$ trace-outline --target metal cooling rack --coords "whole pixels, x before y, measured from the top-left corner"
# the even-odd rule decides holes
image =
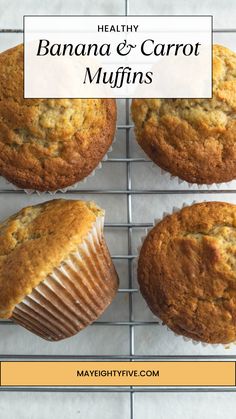
[[[125,109],[126,113],[124,125],[118,125],[117,129],[123,132],[126,144],[126,151],[124,157],[120,158],[109,158],[103,163],[126,163],[126,169],[125,173],[126,181],[126,189],[104,189],[70,190],[69,193],[77,195],[81,194],[98,195],[121,195],[126,196],[127,218],[127,223],[105,223],[105,228],[125,229],[128,237],[128,253],[123,255],[117,254],[112,256],[113,260],[122,260],[127,261],[129,278],[128,284],[128,288],[119,288],[118,293],[128,293],[128,300],[129,316],[127,321],[97,321],[90,327],[109,326],[125,326],[129,328],[129,350],[127,354],[123,355],[34,355],[0,355],[0,361],[13,360],[63,360],[71,361],[92,360],[96,361],[113,360],[131,361],[138,360],[199,360],[220,360],[218,361],[231,360],[236,361],[236,356],[228,355],[181,356],[181,355],[168,356],[156,355],[139,355],[135,354],[134,328],[140,326],[155,326],[159,325],[159,321],[136,321],[134,317],[133,302],[133,295],[139,291],[134,285],[133,266],[133,262],[136,257],[132,252],[132,233],[134,229],[145,228],[151,227],[154,223],[134,223],[132,220],[132,197],[135,195],[149,195],[156,194],[160,195],[169,194],[183,195],[192,194],[217,194],[221,193],[232,194],[236,194],[236,190],[202,189],[173,190],[155,189],[132,189],[131,168],[132,163],[144,162],[151,163],[150,159],[132,157],[130,146],[130,132],[133,127],[131,123],[129,115],[130,107],[130,102],[128,98],[125,101]],[[134,394],[142,392],[223,392],[236,391],[236,387],[200,387],[202,388],[192,387],[185,388],[177,387],[114,387],[57,387],[12,387],[8,388],[0,387],[0,391],[51,392],[89,392],[130,393],[130,419],[135,419],[135,411]],[[7,189],[0,189],[0,194],[24,194],[24,191]],[[236,33],[236,28],[227,28],[225,29],[214,29],[213,33]],[[0,29],[0,33],[23,33],[23,29]],[[14,324],[9,320],[1,320],[0,325],[8,327]],[[124,0],[125,15],[129,15],[129,0]]]

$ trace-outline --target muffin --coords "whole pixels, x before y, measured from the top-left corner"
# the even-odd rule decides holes
[[[143,244],[138,263],[138,279],[141,292],[152,312],[160,318],[171,330],[194,340],[210,343],[220,343],[224,344],[236,341],[236,205],[220,202],[207,202],[189,206],[174,214],[166,217],[149,232]]]
[[[92,202],[88,202],[72,200],[53,200],[42,204],[25,208],[5,221],[0,226],[0,318],[9,318],[29,330],[45,339],[53,341],[59,340],[72,336],[97,319],[111,302],[115,295],[118,287],[118,279],[104,239],[103,232],[104,212]]]
[[[141,147],[152,160],[163,169],[180,178],[191,183],[208,184],[226,182],[236,178],[236,58],[236,54],[223,46],[215,45],[213,49],[213,99],[135,99],[132,103],[132,112],[137,140]]]
[[[109,99],[24,99],[23,86],[23,45],[19,45],[0,54],[1,77],[0,82],[0,174],[20,188],[42,191],[53,191],[67,187],[85,178],[95,169],[110,147],[114,136],[116,123],[116,105],[115,100]]]

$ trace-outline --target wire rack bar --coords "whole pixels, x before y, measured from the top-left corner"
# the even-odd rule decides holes
[[[103,161],[103,163],[111,163],[109,162],[116,163],[129,163],[127,162],[136,163],[142,162],[149,163],[153,163],[152,161],[144,158],[108,158],[108,159]]]
[[[125,190],[120,189],[114,190],[107,189],[99,190],[91,190],[93,189],[84,190],[68,190],[67,194],[78,195],[83,195],[87,194],[94,195],[167,195],[171,194],[175,195],[179,195],[186,194],[184,195],[199,194],[236,194],[236,189],[220,189],[222,190],[216,189],[181,189],[172,190],[164,189],[166,190],[160,189],[155,190],[149,189],[135,189],[131,190],[123,189]],[[0,193],[5,194],[21,194],[25,195],[25,191],[21,190],[0,189]],[[57,191],[56,195],[65,194],[61,191]],[[55,193],[49,193],[49,197],[50,195],[54,196]]]
[[[153,223],[105,223],[105,228],[126,228],[130,227],[135,228],[147,228],[153,226]]]
[[[166,393],[197,393],[228,392],[236,392],[236,387],[224,387],[220,388],[216,387],[200,387],[202,388],[194,387],[131,387],[133,388],[127,387],[76,387],[37,387],[38,386],[30,387],[15,387],[0,387],[0,392],[36,392],[45,393],[49,392],[54,393],[78,393],[76,392],[85,393],[130,393],[132,400],[134,393],[159,393],[157,392]],[[129,416],[133,419],[134,417]]]
[[[131,166],[129,161],[127,161],[126,170],[126,183],[128,192],[127,197],[127,220],[128,224],[132,224],[132,195],[129,193],[132,189]],[[129,330],[129,350],[130,356],[134,355],[135,350],[134,335],[134,330],[133,325],[134,321],[133,304],[133,295],[131,292],[129,295],[129,323],[130,321]],[[129,160],[130,158],[130,128],[131,130],[129,114],[130,108],[129,103],[129,99],[125,99],[126,121],[126,128],[125,132],[126,146],[126,158]],[[134,396],[133,387],[131,386],[129,387],[130,395],[130,419],[134,419]],[[132,260],[130,257],[128,264],[129,284],[129,288],[133,288],[133,271]],[[132,253],[132,227],[128,226],[128,254]],[[129,16],[129,0],[125,0],[125,16]]]
[[[148,326],[152,325],[157,326],[161,323],[157,321],[136,321],[132,320],[130,321],[96,321],[90,325],[91,327],[94,326],[131,326],[129,327],[138,326]],[[19,326],[10,320],[0,320],[0,326],[4,326],[8,325]]]

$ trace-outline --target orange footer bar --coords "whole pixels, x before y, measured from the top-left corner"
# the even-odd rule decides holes
[[[235,386],[235,362],[217,361],[157,361],[148,362],[143,361],[105,362],[91,362],[31,361],[11,361],[7,362],[1,362],[1,386],[111,386],[201,386]]]

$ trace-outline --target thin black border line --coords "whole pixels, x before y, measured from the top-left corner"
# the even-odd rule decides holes
[[[80,360],[74,361],[76,360],[67,360],[69,361],[64,360],[64,362],[72,363],[77,362],[83,363],[84,362],[90,363],[93,362],[103,363],[105,362],[110,363],[112,362],[117,363],[125,362],[132,365],[133,361],[139,362],[150,363],[156,363],[154,362],[163,363],[190,363],[195,362],[194,356],[193,354],[192,359],[185,359],[181,360],[181,361],[173,358],[171,359],[154,360],[146,359],[142,360],[142,359],[137,360],[133,359],[131,364],[130,359],[122,360],[124,361],[118,360],[105,360],[101,359],[92,361],[93,360],[84,361]],[[33,363],[39,363],[41,362],[46,363],[51,363],[55,362],[58,363],[61,361],[55,360],[51,360],[47,359],[49,360],[15,360],[12,361],[8,360],[2,361],[0,362],[11,363],[24,363],[28,362]],[[198,359],[197,363],[198,362],[205,363],[211,362],[209,363],[231,363],[229,364],[236,362],[235,360],[236,356],[234,356],[234,360],[215,359],[209,360],[211,359]]]
[[[152,362],[165,363],[177,362],[181,363],[200,362],[204,363],[209,362],[216,363],[220,362],[222,363],[233,364],[234,370],[234,384],[232,385],[175,385],[133,385],[135,392],[135,388],[140,388],[151,389],[153,388],[162,390],[162,388],[171,389],[186,389],[190,388],[195,389],[218,389],[231,388],[236,391],[235,363],[236,362],[230,361],[223,361],[225,360],[217,361],[206,361],[208,360],[196,361],[185,360],[181,361],[172,360],[166,361],[155,361],[145,360],[143,361],[135,361],[138,362],[143,362],[148,363]],[[65,389],[70,388],[77,389],[84,389],[91,388],[91,392],[93,391],[93,387],[100,388],[128,388],[132,385],[119,385],[120,384],[112,385],[95,385],[97,386],[89,385],[79,385],[81,386],[73,385],[58,385],[54,384],[50,385],[34,385],[30,384],[28,385],[4,385],[0,387],[1,392],[1,387],[5,387],[7,391],[7,389],[12,387],[16,388],[40,388],[40,387],[44,389],[49,388],[60,388]],[[79,362],[84,364],[90,362],[102,363],[106,362],[110,364],[113,362],[127,362],[127,364],[133,363],[133,360],[121,361],[112,361],[96,360],[94,361],[62,361],[65,362],[72,363]],[[48,363],[60,363],[61,361],[46,360],[32,361],[26,361],[20,360],[18,361],[1,361],[7,363],[24,363],[28,362],[41,363],[39,362]]]
[[[176,14],[169,14],[171,15],[165,14],[166,15],[158,14],[151,14],[145,15],[147,14],[134,15],[116,14],[88,14],[90,15],[82,14],[70,14],[66,15],[60,14],[61,15],[49,14],[51,15],[45,14],[47,15],[41,14],[27,14],[23,16],[26,17],[83,17],[87,18],[92,17],[116,17],[118,18],[123,17],[127,18],[128,17],[175,17],[210,17],[214,15],[210,14],[193,14],[195,15],[190,14],[186,15]]]
[[[25,15],[23,15],[23,97],[25,100]]]
[[[69,362],[88,362],[92,361],[103,362],[112,362],[127,361],[134,360],[132,361],[153,362],[194,362],[195,360],[203,362],[236,362],[236,355],[159,355],[157,359],[155,355],[98,355],[30,355],[24,355],[0,355],[1,362],[54,362],[58,362],[62,361]]]
[[[166,388],[170,388],[175,391],[179,389],[185,389],[192,388],[193,390],[198,389],[213,389],[212,391],[217,388],[217,389],[232,388],[232,390],[236,391],[235,384],[229,385],[223,385],[221,384],[217,385],[205,386],[197,385],[199,386],[189,385],[168,385],[168,384],[157,386],[159,385],[139,385],[135,384],[135,385],[131,384],[123,385],[125,384],[119,385],[120,384],[112,385],[104,385],[99,386],[98,384],[95,386],[91,384],[86,384],[78,386],[76,384],[70,385],[52,384],[54,385],[37,385],[35,384],[23,385],[7,384],[9,385],[4,385],[0,387],[1,392],[1,387],[5,387],[6,390],[13,387],[17,389],[26,388],[32,389],[37,388],[46,388],[50,389],[55,388],[60,388],[65,389],[66,392],[68,388],[79,389],[85,389],[92,388],[91,391],[92,393],[94,391],[93,386],[97,389],[101,388],[101,394],[104,388],[114,388],[114,392],[116,392],[115,388],[116,389],[121,387],[126,388],[132,387],[129,392],[135,391],[136,388],[147,388],[154,389],[158,391],[158,389]]]
[[[214,38],[213,31],[213,24],[214,18],[213,20],[213,15],[211,15],[211,99],[213,99],[213,36]]]
[[[213,56],[213,15],[209,14],[204,15],[204,14],[200,15],[196,14],[192,15],[143,15],[117,15],[41,15],[36,15],[23,15],[23,43],[25,46],[25,18],[30,17],[57,17],[55,18],[62,17],[83,17],[87,18],[92,17],[116,17],[118,18],[123,17],[127,18],[128,17],[134,17],[138,18],[145,17],[187,17],[187,18],[192,17],[206,17],[211,18],[211,97],[192,97],[186,96],[176,97],[173,99],[189,99],[194,100],[213,99],[213,62],[212,64]],[[31,98],[25,97],[25,70],[24,72],[25,64],[25,53],[24,51],[23,67],[23,71],[24,75],[23,80],[23,90],[24,94],[23,99],[65,99],[65,97],[55,97],[57,98],[49,97],[46,98],[44,97]],[[98,96],[92,97],[86,97],[81,98],[77,97],[66,97],[66,99],[86,99],[84,100],[93,99],[102,99]],[[131,97],[115,97],[111,96],[103,99],[114,99],[118,100],[119,99],[123,100],[126,99],[131,100],[135,98]],[[167,99],[169,98],[159,97],[157,98],[161,100]],[[148,97],[151,99],[155,99],[156,97]]]
[[[235,379],[234,377],[235,381],[235,388],[236,386],[236,362],[234,362],[234,375]]]
[[[40,386],[36,387],[18,387],[14,386],[10,387],[2,386],[0,388],[0,392],[13,392],[48,393],[128,393],[126,394],[132,393],[230,393],[228,392],[234,393],[236,392],[236,388],[231,386],[221,387],[212,387],[208,388],[202,387],[184,387],[151,387],[147,388],[143,387],[138,388],[137,386],[130,390],[130,386],[126,387],[99,387],[94,388],[76,387],[71,387],[73,386],[67,388],[62,386],[60,387],[44,387]]]
[[[8,28],[3,28],[1,29],[0,30],[0,34],[15,34],[13,33],[19,34],[23,34],[23,29],[15,28],[16,29]],[[227,34],[232,33],[236,33],[236,28],[228,28],[230,29],[224,28],[213,28],[213,33],[222,33]]]
[[[136,387],[132,389],[129,387],[124,387],[120,388],[116,387],[108,388],[110,387],[92,388],[85,388],[67,387],[69,388],[61,387],[31,387],[8,387],[2,386],[0,388],[0,392],[14,392],[41,393],[100,393],[104,394],[105,393],[124,393],[128,394],[149,393],[236,393],[236,388],[228,386],[223,388],[214,387],[208,388],[193,387],[187,388],[182,387],[174,388],[170,387],[140,388]]]

